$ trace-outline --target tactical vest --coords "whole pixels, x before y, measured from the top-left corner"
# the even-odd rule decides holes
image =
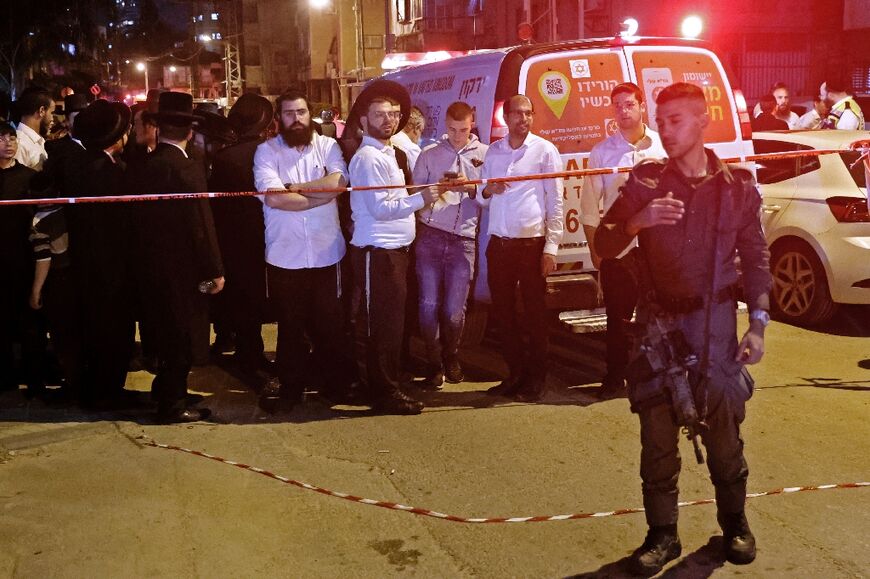
[[[860,107],[852,97],[849,97],[842,102],[834,106],[829,113],[825,123],[826,128],[836,128],[842,116],[846,110],[849,110],[858,117],[858,125],[857,130],[865,130],[865,125],[864,116]]]

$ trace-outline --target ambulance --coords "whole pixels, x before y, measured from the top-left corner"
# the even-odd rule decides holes
[[[445,110],[454,101],[465,101],[475,109],[477,135],[486,144],[504,137],[508,131],[503,112],[504,101],[514,94],[525,94],[532,102],[536,112],[532,132],[553,142],[560,151],[566,170],[584,169],[592,146],[618,131],[611,105],[610,92],[617,84],[631,80],[643,90],[647,112],[645,122],[654,129],[655,99],[661,89],[677,81],[699,85],[706,95],[711,122],[705,134],[706,144],[721,157],[752,155],[751,129],[745,100],[740,92],[733,89],[719,57],[702,42],[682,39],[617,36],[613,38],[526,45],[464,53],[389,54],[384,60],[384,69],[395,69],[380,77],[401,83],[427,119],[423,143],[445,135]],[[600,329],[603,319],[597,281],[580,219],[580,200],[583,178],[565,179],[564,216],[564,235],[557,257],[558,269],[548,280],[547,307],[561,311],[561,318],[578,332]],[[482,337],[489,294],[486,282],[485,250],[488,239],[486,222],[481,224],[477,281],[466,330],[470,342]]]

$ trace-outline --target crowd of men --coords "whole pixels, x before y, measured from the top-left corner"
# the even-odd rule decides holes
[[[563,229],[561,178],[521,178],[563,170],[557,147],[533,133],[535,113],[531,99],[517,94],[503,103],[508,135],[487,147],[474,135],[474,109],[459,101],[445,109],[445,135],[419,151],[425,119],[400,84],[379,80],[368,84],[353,105],[341,142],[320,133],[305,93],[289,91],[272,103],[257,95],[241,96],[226,116],[194,108],[190,94],[155,91],[138,107],[68,95],[63,106],[69,135],[45,142],[55,106],[47,91],[27,90],[18,101],[18,127],[0,121],[0,199],[44,199],[39,206],[0,207],[3,270],[12,273],[12,283],[2,285],[2,387],[19,387],[13,372],[13,342],[19,344],[29,394],[45,395],[40,368],[48,330],[64,379],[63,393],[83,404],[109,408],[131,402],[124,386],[138,321],[143,353],[155,375],[152,387],[159,422],[193,422],[210,415],[187,390],[188,375],[208,334],[210,305],[220,351],[233,342],[236,370],[258,393],[266,411],[303,403],[306,391],[315,390],[330,401],[368,404],[385,414],[419,414],[424,406],[414,392],[465,380],[459,354],[469,292],[475,278],[482,210],[488,209],[487,277],[508,376],[486,393],[528,402],[539,401],[547,390],[546,277],[554,271]],[[665,318],[702,362],[685,370],[700,417],[727,560],[742,565],[755,559],[755,542],[743,510],[748,472],[739,428],[754,384],[745,367],[763,357],[771,284],[767,249],[759,218],[760,199],[750,172],[725,165],[704,145],[703,133],[709,122],[703,92],[693,84],[675,83],[656,96],[658,134],[643,122],[646,104],[638,85],[623,82],[610,94],[617,130],[591,150],[590,168],[633,166],[630,175],[591,176],[583,189],[581,217],[608,310],[607,368],[602,395],[627,395],[641,425],[643,494],[649,534],[630,559],[634,571],[651,576],[682,551],[677,532],[678,424],[671,409],[663,373],[643,374],[635,363],[645,351],[629,339],[625,324],[636,309],[639,322]],[[105,203],[51,204],[46,198],[168,194],[205,191],[258,191],[254,196]],[[830,81],[815,113],[850,125],[864,120],[857,104]],[[408,369],[408,340],[415,317],[426,352],[423,378],[413,385]],[[750,308],[749,330],[737,340],[735,308],[738,278],[734,257],[740,258],[742,293]],[[786,87],[778,86],[761,108],[793,124]],[[267,319],[278,321],[276,364],[265,358],[261,329]],[[357,336],[363,338],[364,356],[354,352]]]

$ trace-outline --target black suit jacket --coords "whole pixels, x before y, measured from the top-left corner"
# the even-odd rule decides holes
[[[196,296],[198,284],[202,281],[220,277],[224,273],[211,210],[206,199],[172,200],[141,202],[136,209],[136,223],[144,276],[143,281],[152,289],[169,298],[184,310],[188,307],[190,299]],[[138,168],[130,173],[131,189],[143,194],[202,192],[208,190],[203,164],[185,156],[182,150],[172,144],[160,143]]]

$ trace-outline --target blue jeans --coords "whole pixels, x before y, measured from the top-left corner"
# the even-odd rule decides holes
[[[423,225],[419,225],[415,245],[416,267],[419,289],[419,323],[426,350],[428,372],[437,372],[442,368],[442,361],[448,361],[456,357],[465,320],[466,305],[476,260],[476,240]]]

